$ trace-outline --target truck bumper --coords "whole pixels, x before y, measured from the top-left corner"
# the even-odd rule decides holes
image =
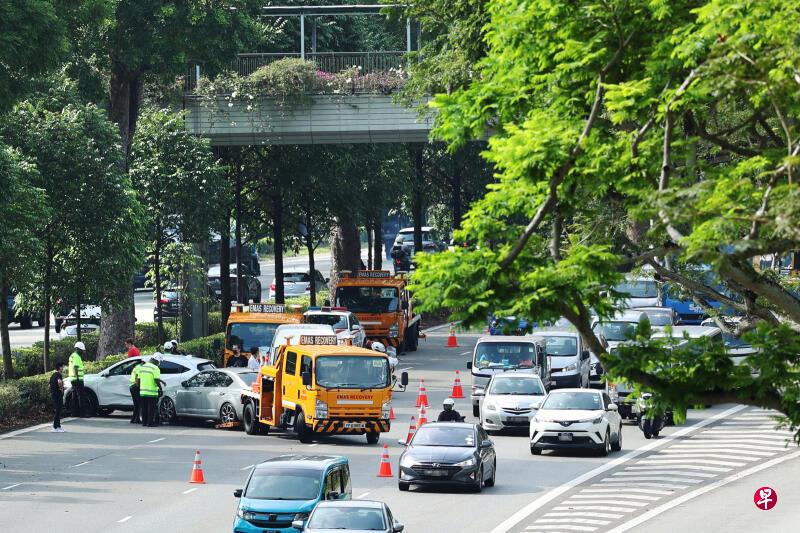
[[[360,419],[325,419],[323,420],[315,420],[314,429],[314,433],[331,434],[357,434],[390,432],[390,420],[378,420],[372,419],[368,420]]]

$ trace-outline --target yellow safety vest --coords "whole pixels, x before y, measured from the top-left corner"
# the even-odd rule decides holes
[[[130,385],[133,386],[134,385],[139,374],[139,371],[142,365],[136,365],[138,366],[134,367],[131,373],[130,381]]]
[[[160,377],[160,369],[155,365],[149,362],[137,367],[140,387],[140,396],[145,397],[158,397],[158,386],[157,381]]]
[[[77,351],[71,354],[68,361],[68,373],[69,377],[74,379],[76,378],[82,380],[84,376],[84,364],[80,355]],[[76,366],[78,370],[76,377],[75,370]]]

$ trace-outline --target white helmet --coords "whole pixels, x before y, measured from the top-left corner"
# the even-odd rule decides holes
[[[170,340],[172,341],[169,341],[173,348],[177,348],[178,346],[178,341],[174,339]]]
[[[380,342],[374,341],[373,343],[372,341],[371,349],[378,352],[382,353],[386,353],[386,347]]]
[[[164,343],[163,348],[168,351],[172,349],[172,341],[168,341]]]
[[[157,352],[150,358],[149,362],[156,364],[159,364],[163,359],[161,353]]]
[[[451,398],[446,398],[443,402],[443,406],[444,410],[448,411],[453,409],[455,403],[453,399]]]
[[[83,342],[79,341],[74,344],[74,348],[84,351],[86,350],[85,344]]]

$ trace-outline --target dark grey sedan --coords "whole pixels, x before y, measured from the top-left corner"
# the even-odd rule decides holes
[[[435,422],[426,424],[419,428],[410,443],[399,442],[408,447],[400,457],[398,486],[401,491],[407,491],[411,485],[428,486],[457,485],[469,487],[476,492],[480,492],[484,486],[490,487],[495,485],[496,469],[496,455],[493,443],[484,429],[473,423]]]
[[[387,505],[383,502],[362,500],[333,500],[319,502],[310,515],[307,523],[300,520],[295,521],[291,524],[295,529],[311,533],[335,530],[340,531],[398,533],[403,532],[404,526],[395,519]]]

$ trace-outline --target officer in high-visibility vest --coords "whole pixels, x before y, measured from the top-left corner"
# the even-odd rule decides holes
[[[133,404],[133,412],[130,421],[131,424],[141,423],[141,419],[140,414],[141,406],[139,389],[139,385],[137,381],[140,369],[142,365],[137,365],[132,369],[129,388]]]
[[[84,410],[83,401],[84,389],[83,385],[84,369],[83,356],[85,356],[86,348],[83,342],[79,341],[74,344],[75,351],[69,356],[68,365],[68,374],[72,388],[71,401],[71,412],[73,416],[80,417],[86,416]]]
[[[148,362],[138,367],[138,373],[136,378],[139,388],[142,424],[145,427],[155,427],[155,417],[159,392],[160,370],[158,366],[161,358],[159,353],[148,359]]]

